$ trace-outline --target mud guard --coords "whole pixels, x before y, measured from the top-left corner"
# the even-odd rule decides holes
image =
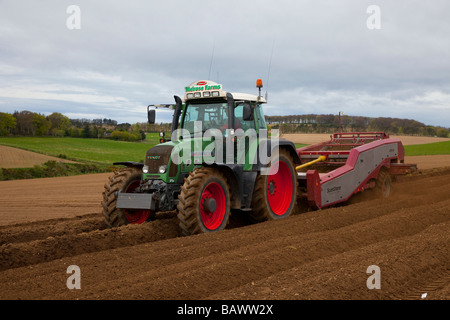
[[[263,139],[265,140],[260,140],[260,142],[258,146],[258,150],[255,155],[256,159],[253,166],[253,170],[260,171],[262,167],[266,167],[266,165],[261,163],[261,161],[259,155],[259,151],[261,148],[265,148],[265,150],[270,150],[270,154],[266,154],[269,158],[273,152],[273,150],[277,145],[273,146],[272,145],[272,141],[269,139]],[[278,147],[280,148],[284,148],[289,151],[295,164],[299,164],[301,163],[301,159],[296,151],[295,144],[291,141],[290,141],[283,139],[279,139],[278,141]]]

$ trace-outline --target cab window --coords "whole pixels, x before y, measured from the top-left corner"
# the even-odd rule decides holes
[[[254,120],[244,121],[243,118],[243,113],[244,105],[248,105],[248,103],[241,103],[236,106],[235,111],[235,129],[239,129],[240,128],[244,130],[244,131],[250,129],[255,129],[255,124]]]
[[[257,118],[258,130],[263,129],[267,129],[267,128],[264,116],[263,114],[261,105],[257,105],[257,106],[255,109],[255,117]]]

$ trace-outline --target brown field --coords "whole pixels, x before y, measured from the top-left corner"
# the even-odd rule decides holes
[[[418,168],[423,169],[429,169],[442,167],[446,167],[450,166],[450,155],[437,155],[435,156],[413,156],[405,157],[405,162],[413,164],[417,164]]]
[[[390,300],[410,299],[419,300],[425,292],[427,300],[450,299],[450,237],[450,168],[440,168],[439,157],[427,157],[430,170],[421,168],[417,174],[401,177],[394,185],[394,192],[389,199],[375,199],[367,192],[354,197],[346,205],[322,210],[310,211],[277,221],[250,224],[242,213],[233,213],[229,227],[224,231],[187,237],[181,236],[174,212],[160,213],[156,221],[110,229],[105,225],[100,207],[101,192],[109,174],[105,174],[0,182],[0,299],[54,299],[209,300],[301,300],[318,299],[351,300],[379,299]],[[65,284],[68,278],[67,267],[75,264],[81,269],[81,290],[69,290]],[[366,285],[369,275],[366,270],[373,265],[379,266],[381,274],[381,289],[369,290]]]
[[[294,143],[311,144],[319,143],[330,139],[330,134],[285,134],[281,137]],[[396,138],[402,141],[403,145],[409,145],[424,144],[445,141],[450,141],[450,138],[423,137],[417,136],[399,136],[391,135],[390,138]]]
[[[75,163],[72,161],[66,160],[37,153],[20,149],[7,146],[0,145],[0,168],[23,168],[32,167],[46,162],[51,160],[60,162]]]

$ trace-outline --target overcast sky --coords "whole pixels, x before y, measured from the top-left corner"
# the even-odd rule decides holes
[[[71,118],[108,118],[123,122],[146,122],[146,108],[148,104],[172,103],[174,95],[184,96],[184,87],[197,80],[209,79],[223,84],[225,91],[257,94],[256,79],[262,77],[264,84],[263,93],[269,91],[265,114],[272,115],[307,114],[339,114],[378,117],[397,117],[417,120],[430,125],[450,127],[450,0],[387,0],[383,1],[347,0],[281,0],[174,1],[115,0],[75,1],[56,0],[50,1],[0,0],[0,113],[27,110],[47,115],[57,111]],[[157,121],[170,122],[171,114],[158,112]],[[76,4],[80,10],[79,21],[75,12],[67,9]],[[379,8],[379,21],[375,11],[367,10],[373,4]],[[80,29],[70,29],[67,25],[76,26],[78,20]]]

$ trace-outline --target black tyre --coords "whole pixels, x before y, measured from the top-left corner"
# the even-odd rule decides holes
[[[230,214],[230,192],[227,180],[220,171],[216,169],[203,167],[195,170],[189,174],[181,188],[181,192],[178,198],[179,202],[177,208],[179,224],[184,235],[190,235],[198,233],[203,233],[224,230],[229,220]]]
[[[133,192],[140,184],[142,173],[140,169],[127,167],[115,172],[108,180],[104,187],[102,206],[102,212],[105,217],[106,223],[111,227],[117,227],[128,224],[141,224],[154,218],[155,213],[149,210],[129,210],[116,208],[117,200],[117,192]]]
[[[256,179],[254,191],[252,198],[252,211],[249,217],[255,222],[259,222],[269,220],[274,220],[287,217],[291,215],[295,209],[297,197],[297,175],[292,157],[286,149],[280,149],[278,161],[272,161],[271,171],[268,175],[259,174]],[[278,163],[278,172],[275,168]]]

